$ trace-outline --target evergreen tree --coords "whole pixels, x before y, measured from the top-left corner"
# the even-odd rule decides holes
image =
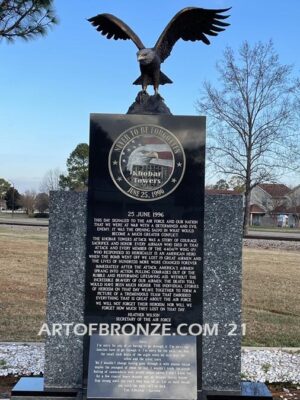
[[[4,199],[5,196],[8,190],[11,186],[11,184],[9,182],[2,178],[0,178],[0,199]]]
[[[25,40],[31,39],[41,35],[45,35],[50,27],[58,22],[54,13],[53,4],[53,0],[0,0],[0,41],[4,39],[8,41],[13,41],[17,38],[21,38]]]
[[[62,189],[67,190],[83,191],[87,189],[88,174],[89,152],[89,147],[86,143],[82,143],[77,145],[75,149],[71,153],[67,161],[67,167],[68,175],[60,175],[59,184]]]
[[[6,193],[4,199],[6,200],[7,208],[11,210],[15,210],[20,208],[20,201],[21,197],[20,193],[15,189],[16,188],[10,187]]]

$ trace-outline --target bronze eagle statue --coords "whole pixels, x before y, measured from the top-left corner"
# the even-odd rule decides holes
[[[176,42],[180,39],[187,41],[201,41],[207,45],[211,44],[206,35],[213,36],[217,36],[219,32],[224,31],[230,24],[223,21],[230,16],[221,14],[231,9],[206,9],[195,7],[187,7],[178,12],[168,24],[160,36],[153,48],[146,48],[140,39],[128,25],[114,15],[108,14],[100,14],[87,20],[102,34],[109,39],[119,39],[126,40],[131,39],[139,49],[137,53],[137,59],[140,64],[141,75],[133,84],[142,86],[142,90],[146,92],[148,84],[153,86],[156,95],[160,86],[168,83],[173,83],[166,75],[161,72],[160,66],[171,53],[172,49]]]

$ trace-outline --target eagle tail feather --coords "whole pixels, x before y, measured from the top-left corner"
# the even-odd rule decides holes
[[[168,84],[172,84],[173,82],[172,80],[168,78],[165,74],[160,71],[160,79],[159,84],[161,85]],[[133,85],[142,85],[142,75],[140,75],[133,83]],[[154,84],[153,79],[150,79],[148,84],[151,85],[153,85]]]
[[[160,71],[160,83],[161,85],[168,84],[172,84],[173,82],[172,80],[168,78],[165,74]]]
[[[133,85],[141,85],[142,83],[142,76],[138,76],[140,77],[136,79],[133,83]]]

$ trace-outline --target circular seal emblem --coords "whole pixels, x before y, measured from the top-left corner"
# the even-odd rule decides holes
[[[142,201],[151,201],[158,200],[169,195],[178,187],[184,175],[186,161],[184,151],[181,144],[174,134],[162,127],[154,125],[145,124],[133,127],[123,132],[116,140],[113,144],[109,154],[109,169],[111,177],[114,183],[123,193],[132,198]]]

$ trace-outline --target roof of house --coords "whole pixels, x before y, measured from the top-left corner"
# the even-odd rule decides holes
[[[292,207],[291,206],[288,210],[288,213],[293,213],[300,214],[300,205]]]
[[[272,212],[272,213],[279,214],[277,213],[282,214],[287,212],[287,207],[284,205],[280,205],[276,207],[275,207]]]
[[[277,214],[299,214],[300,212],[300,205],[291,207],[287,207],[283,205],[281,205],[277,207],[272,211],[272,213]]]
[[[283,184],[259,184],[258,186],[266,192],[273,198],[281,198],[288,194],[291,190],[290,188]]]
[[[251,206],[250,204],[250,213],[255,214],[265,214],[266,212],[266,210],[260,206],[256,204],[252,204]]]

